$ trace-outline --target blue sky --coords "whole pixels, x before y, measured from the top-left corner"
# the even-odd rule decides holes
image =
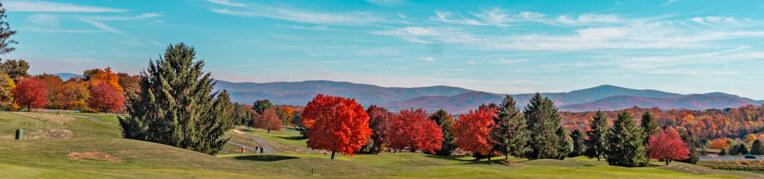
[[[168,44],[182,42],[196,47],[198,57],[205,60],[207,69],[218,79],[240,82],[331,80],[401,87],[448,85],[499,93],[561,92],[607,84],[640,89],[655,89],[681,93],[702,93],[719,91],[764,100],[764,12],[764,1],[639,0],[631,1],[422,1],[397,0],[331,1],[186,0],[182,1],[159,0],[27,1],[2,1],[12,28],[18,31],[16,51],[1,58],[24,59],[31,62],[31,73],[81,72],[86,69],[110,66],[117,71],[136,73],[161,54]]]

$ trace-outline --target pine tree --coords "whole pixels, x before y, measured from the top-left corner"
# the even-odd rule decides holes
[[[699,159],[700,153],[697,151],[695,142],[695,138],[692,137],[692,133],[688,131],[684,131],[681,135],[682,140],[686,143],[686,147],[687,147],[689,151],[688,158],[680,161],[693,164],[696,164]]]
[[[11,30],[9,24],[5,18],[8,16],[5,14],[6,10],[5,8],[2,8],[2,3],[0,3],[0,55],[7,54],[14,51],[15,49],[16,48],[9,46],[12,44],[16,44],[18,43],[14,40],[10,39],[12,35],[13,37],[17,32],[13,30]]]
[[[648,111],[646,111],[642,116],[640,125],[644,134],[645,139],[643,140],[644,144],[647,144],[649,140],[650,136],[657,134],[660,130],[660,128],[656,122],[655,117]]]
[[[574,150],[574,142],[572,138],[570,137],[570,133],[567,129],[563,128],[558,128],[557,132],[556,133],[560,140],[559,141],[558,154],[557,159],[563,160],[564,159]]]
[[[263,99],[265,100],[256,100],[254,103],[252,108],[257,112],[257,113],[262,115],[265,110],[271,109],[273,108],[272,103],[267,99]]]
[[[452,154],[456,150],[457,146],[454,143],[454,137],[450,129],[454,122],[453,117],[444,110],[441,109],[429,116],[429,120],[434,120],[441,128],[443,137],[443,141],[439,150],[435,150],[437,155],[448,156]]]
[[[537,159],[551,159],[559,157],[558,153],[561,146],[561,138],[555,133],[560,127],[561,119],[557,109],[549,98],[543,97],[537,92],[530,100],[529,104],[525,108],[524,115],[527,121],[527,127],[529,131],[529,140],[528,145],[530,149],[525,157],[532,160]]]
[[[572,132],[570,136],[573,141],[573,150],[569,155],[570,157],[574,157],[578,156],[583,155],[587,149],[587,145],[586,147],[584,132],[578,129],[577,129]]]
[[[518,108],[516,106],[516,102],[510,95],[506,95],[500,106],[498,107],[497,116],[494,120],[494,125],[491,132],[491,137],[494,141],[492,147],[494,151],[498,151],[505,155],[505,160],[510,155],[520,156],[517,154],[522,154],[527,143],[525,128],[525,118]]]
[[[762,145],[762,143],[761,139],[758,139],[753,142],[750,153],[754,155],[764,155],[764,145]]]
[[[586,156],[590,158],[597,158],[599,162],[602,155],[603,156],[606,150],[607,142],[605,138],[605,134],[608,130],[608,120],[603,112],[598,111],[593,118],[593,120],[590,124],[590,130],[586,132],[588,138],[585,142],[587,146]]]
[[[613,123],[613,127],[609,129],[606,135],[607,145],[607,149],[605,153],[605,157],[610,165],[633,167],[637,167],[646,166],[649,160],[647,157],[646,147],[643,143],[644,138],[643,136],[642,129],[636,125],[636,122],[630,112],[625,111],[618,114],[618,118]]]
[[[233,126],[233,106],[226,92],[212,92],[215,83],[210,74],[203,71],[204,64],[202,60],[195,61],[195,52],[193,48],[181,43],[167,47],[164,55],[157,60],[149,62],[149,67],[140,75],[141,94],[131,98],[127,110],[128,116],[119,118],[124,138],[142,140],[165,144],[208,154],[216,154],[229,139],[222,136]]]

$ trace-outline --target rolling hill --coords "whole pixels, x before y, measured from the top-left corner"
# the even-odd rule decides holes
[[[259,99],[270,99],[274,104],[304,105],[319,93],[354,98],[360,103],[366,106],[373,104],[380,105],[394,111],[411,108],[423,108],[428,111],[443,109],[453,113],[463,113],[482,104],[501,102],[504,95],[448,86],[436,86],[412,88],[388,87],[382,87],[374,85],[329,81],[278,82],[266,83],[236,83],[224,81],[219,81],[215,88],[228,90],[233,100],[241,103],[250,104]],[[602,85],[600,86],[567,92],[551,93],[540,93],[546,97],[552,99],[561,110],[570,111],[617,110],[634,107],[658,107],[664,109],[719,109],[749,105],[757,105],[763,103],[752,99],[724,93],[693,94],[689,95],[652,90],[631,89],[610,85]],[[513,96],[521,105],[525,105],[533,94],[513,94]]]

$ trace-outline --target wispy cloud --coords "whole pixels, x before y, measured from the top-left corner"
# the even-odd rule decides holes
[[[78,19],[82,21],[90,24],[97,28],[105,31],[123,35],[125,35],[125,33],[102,22],[105,21],[122,21],[142,19],[158,17],[162,15],[155,13],[144,13],[137,16],[94,16],[82,17]]]
[[[496,61],[501,64],[511,64],[520,63],[528,61],[527,59],[505,59],[503,58]]]
[[[249,8],[244,10],[235,10],[214,8],[210,11],[221,14],[248,17],[260,17],[278,19],[296,22],[319,24],[346,25],[359,25],[376,23],[389,21],[366,12],[329,13],[315,12],[293,9],[286,9],[268,6],[254,5]]]
[[[421,60],[427,61],[429,62],[433,62],[437,61],[437,59],[433,57],[428,57],[430,56],[421,58]]]
[[[577,15],[560,15],[555,18],[542,13],[529,11],[523,11],[516,13],[511,13],[507,10],[500,8],[493,8],[489,9],[480,9],[480,12],[476,13],[472,12],[468,13],[470,16],[465,16],[459,13],[455,13],[448,11],[435,11],[435,16],[428,17],[432,21],[463,25],[474,25],[478,26],[489,25],[500,27],[506,27],[512,25],[512,23],[528,22],[532,22],[558,26],[581,25],[601,24],[612,23],[624,23],[629,21],[614,14],[606,14],[588,13]]]
[[[679,0],[668,0],[668,1],[660,5],[663,7],[668,6],[678,1]]]
[[[3,2],[3,6],[9,11],[14,12],[68,12],[91,13],[118,12],[124,12],[128,10],[121,9],[102,7],[78,5],[67,3],[63,3],[43,1],[11,1],[9,2]]]
[[[295,25],[291,26],[288,26],[289,28],[303,30],[316,30],[321,31],[330,29],[328,27],[323,25],[309,26],[300,26]]]
[[[51,14],[32,14],[27,17],[26,21],[34,24],[48,26],[55,26],[53,27],[59,26],[59,22],[61,19],[61,17],[57,15]]]
[[[407,3],[407,1],[405,0],[365,0],[365,1],[376,5],[383,6],[392,6],[401,5]]]
[[[212,3],[228,6],[239,7],[246,7],[246,5],[242,3],[231,2],[230,0],[205,0]]]

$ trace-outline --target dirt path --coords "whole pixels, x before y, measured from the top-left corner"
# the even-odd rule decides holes
[[[90,120],[94,122],[106,125],[115,126],[119,126],[114,124],[104,122],[89,116],[83,116],[77,115],[77,117],[85,118]]]
[[[245,134],[254,140],[263,147],[263,153],[275,153],[275,150],[264,141],[260,138],[253,135]]]

